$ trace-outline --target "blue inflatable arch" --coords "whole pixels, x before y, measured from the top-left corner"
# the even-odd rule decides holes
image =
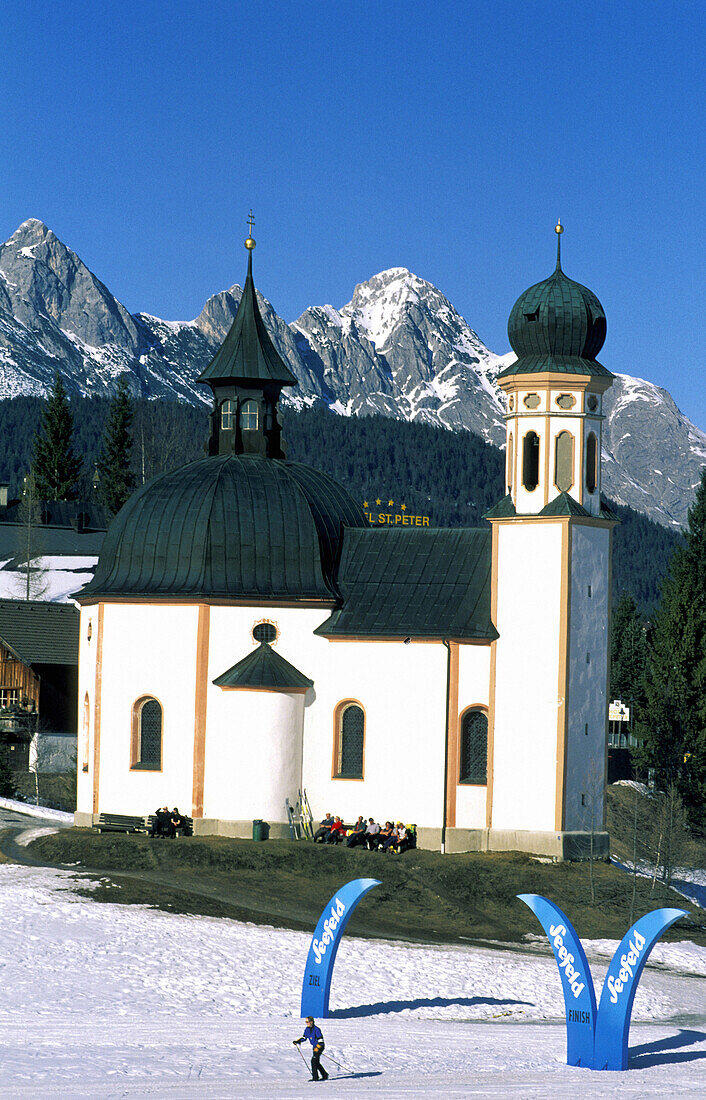
[[[331,981],[336,955],[343,933],[352,913],[359,902],[371,889],[380,884],[379,880],[362,878],[348,882],[332,897],[322,913],[313,936],[306,963],[301,996],[301,1017],[311,1016],[322,1019],[328,1017]]]

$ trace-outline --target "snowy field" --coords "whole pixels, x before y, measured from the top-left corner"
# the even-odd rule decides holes
[[[218,1100],[233,1097],[300,1098],[322,1089],[331,1097],[581,1097],[677,1095],[703,1097],[706,1078],[706,950],[689,944],[658,945],[637,993],[631,1030],[632,1070],[621,1075],[567,1068],[560,982],[554,961],[537,940],[537,954],[468,947],[436,947],[343,938],[332,987],[333,1018],[322,1022],[328,1050],[345,1068],[338,1080],[313,1085],[291,1040],[301,1034],[298,996],[310,936],[299,932],[96,902],[73,892],[90,880],[71,872],[4,864],[0,866],[0,1087],[8,1098],[70,1097],[79,1100],[138,1097]],[[615,943],[586,944],[596,981],[600,983]]]

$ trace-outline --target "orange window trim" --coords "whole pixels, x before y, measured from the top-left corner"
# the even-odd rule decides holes
[[[363,782],[365,775],[365,747],[367,724],[367,713],[362,703],[358,699],[349,698],[339,702],[334,709],[333,743],[332,772],[331,778],[340,781]],[[348,707],[353,705],[357,706],[362,710],[364,718],[363,735],[362,772],[361,776],[357,777],[342,776],[338,774],[340,765],[341,731],[343,713]]]
[[[489,760],[490,728],[489,709],[488,705],[477,703],[465,707],[458,717],[458,749],[456,775],[457,777],[457,784],[463,786],[484,787],[488,787]],[[471,711],[479,711],[483,712],[488,720],[487,744],[486,749],[486,783],[474,783],[460,778],[461,762],[461,757],[463,742],[463,720],[466,714]]]
[[[147,701],[156,701],[160,706],[162,718],[160,733],[160,768],[143,769],[160,773],[163,769],[164,708],[162,701],[152,694],[144,694],[136,699],[132,707],[130,753],[130,769],[135,769],[140,763],[140,717],[142,708]]]

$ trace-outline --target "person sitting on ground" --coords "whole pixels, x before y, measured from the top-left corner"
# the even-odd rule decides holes
[[[336,816],[327,836],[325,842],[329,844],[336,844],[341,842],[345,836],[345,827],[340,817],[341,816]]]
[[[366,839],[369,849],[372,850],[377,846],[377,838],[381,828],[379,824],[375,821],[373,817],[370,817],[366,830]]]
[[[384,828],[381,829],[376,838],[376,850],[385,850],[385,846],[387,845],[392,834],[393,827],[393,823],[389,821],[386,821]]]
[[[383,841],[382,847],[382,851],[386,853],[386,854],[390,852],[395,853],[397,849],[398,837],[397,826],[390,822],[391,828],[389,836]]]
[[[365,845],[366,841],[366,826],[364,816],[359,816],[355,825],[346,839],[346,847],[354,847],[358,845]]]
[[[312,1044],[312,1050],[311,1067],[313,1080],[327,1080],[329,1075],[320,1062],[320,1057],[325,1047],[323,1035],[321,1031],[316,1025],[313,1017],[309,1016],[305,1019],[307,1025],[301,1038],[292,1041],[294,1045],[298,1045],[307,1040]]]
[[[314,835],[314,842],[323,843],[328,837],[331,828],[334,822],[334,818],[330,812],[327,812],[321,822],[319,828]]]
[[[397,850],[400,854],[413,847],[413,840],[410,831],[407,827],[400,823],[398,826],[398,841]]]
[[[152,837],[163,837],[168,835],[167,829],[170,818],[169,811],[167,805],[156,809],[154,816],[154,820],[151,825],[149,835]]]

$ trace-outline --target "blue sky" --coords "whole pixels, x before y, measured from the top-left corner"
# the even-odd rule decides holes
[[[244,278],[246,212],[254,207],[257,284],[282,316],[291,321],[310,304],[344,304],[358,282],[389,266],[405,266],[437,285],[495,352],[507,351],[506,320],[516,296],[553,269],[556,216],[567,226],[561,245],[565,271],[597,292],[608,314],[608,339],[600,359],[612,370],[640,375],[668,387],[685,413],[706,430],[703,341],[704,283],[704,9],[700,2],[525,0],[398,2],[160,0],[47,3],[34,0],[3,0],[0,26],[3,156],[0,161],[0,237],[5,240],[27,216],[44,220],[130,308],[177,320],[194,317],[209,295]]]

